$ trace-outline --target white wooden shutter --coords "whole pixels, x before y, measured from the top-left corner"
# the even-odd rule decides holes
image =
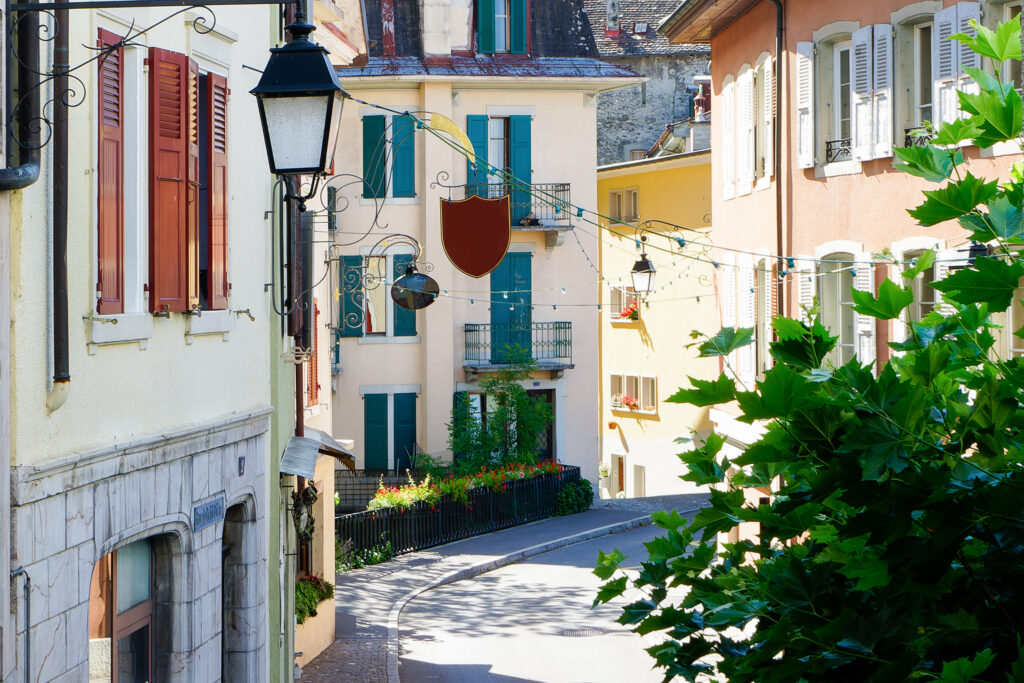
[[[810,319],[807,314],[807,310],[813,306],[817,285],[816,262],[809,256],[801,256],[798,260],[796,273],[797,281],[797,298],[798,310],[794,312],[799,320],[810,323]]]
[[[963,43],[955,42],[958,61],[957,69],[959,76],[959,89],[974,94],[978,93],[979,89],[973,78],[966,74],[966,68],[980,69],[980,56]],[[970,26],[971,19],[980,23],[980,2],[961,2],[956,5],[957,15],[957,32],[964,33],[976,37],[976,30]]]
[[[735,95],[735,81],[730,81],[723,86],[721,107],[717,108],[720,113],[722,135],[721,139],[722,149],[721,157],[722,161],[722,191],[723,199],[728,199],[735,196],[735,115],[734,107]]]
[[[796,48],[796,64],[797,146],[796,155],[798,168],[812,168],[815,164],[815,118],[814,95],[814,42],[798,42]]]
[[[777,294],[777,285],[778,281],[771,260],[766,258],[762,263],[764,270],[763,282],[764,286],[763,299],[763,309],[761,313],[761,325],[758,333],[764,335],[760,343],[763,353],[760,370],[766,370],[772,367],[772,359],[770,353],[770,345],[773,335],[771,321],[776,316]]]
[[[860,364],[873,363],[876,358],[875,337],[877,320],[873,317],[859,314],[855,312],[856,347],[856,354]],[[869,292],[874,296],[874,267],[872,263],[872,255],[869,251],[855,255],[853,286],[856,290]]]
[[[851,118],[851,145],[853,158],[857,160],[866,160],[873,157],[873,133],[872,129],[873,91],[873,26],[867,26],[856,31],[852,35],[851,59],[852,63],[851,86],[852,105]]]
[[[933,107],[933,123],[951,122],[958,117],[959,105],[956,93],[956,80],[958,72],[958,54],[957,43],[948,39],[956,32],[957,16],[957,6],[950,6],[936,13],[934,17],[932,44]]]
[[[933,267],[934,277],[936,282],[943,280],[950,274],[952,268],[965,267],[969,264],[966,252],[961,252],[954,248],[938,251]],[[944,315],[951,315],[955,313],[955,308],[942,300],[942,293],[935,288],[935,310]]]
[[[764,165],[764,176],[770,178],[774,175],[774,129],[773,125],[775,105],[774,100],[774,81],[773,60],[769,58],[763,62],[759,96],[762,101]]]
[[[738,192],[749,192],[753,182],[755,148],[754,141],[754,71],[749,69],[739,76],[738,85],[738,111],[739,115],[737,161],[737,176]]]
[[[742,328],[753,328],[755,324],[755,312],[756,302],[754,288],[754,272],[750,257],[746,257],[738,269],[738,290],[737,294],[738,314],[738,326]],[[736,367],[740,380],[749,387],[752,383],[755,375],[755,365],[756,349],[754,344],[749,344],[737,350]]]
[[[722,327],[735,327],[736,323],[736,272],[733,263],[732,255],[724,255],[719,269],[720,281],[720,290],[719,297]]]
[[[874,49],[873,64],[874,72],[873,115],[874,121],[873,158],[886,158],[892,156],[893,138],[893,64],[892,60],[893,50],[893,33],[891,25],[887,24],[874,25]]]

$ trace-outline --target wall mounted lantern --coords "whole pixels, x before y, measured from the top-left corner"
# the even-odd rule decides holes
[[[648,258],[646,252],[642,250],[639,261],[636,261],[631,271],[631,277],[634,291],[638,294],[643,295],[652,291],[656,270],[653,264]],[[642,243],[646,243],[646,235],[641,235],[640,239]]]

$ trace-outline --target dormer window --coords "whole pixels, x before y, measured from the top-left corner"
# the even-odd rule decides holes
[[[649,27],[648,22],[644,21],[639,21],[635,23],[634,29],[634,33],[640,35],[644,35],[648,33]]]
[[[477,0],[477,52],[484,54],[506,53],[517,54],[527,54],[527,41],[526,37],[529,24],[526,8],[526,0]]]

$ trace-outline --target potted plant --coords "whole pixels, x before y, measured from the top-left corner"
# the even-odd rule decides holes
[[[611,403],[613,408],[622,408],[622,402],[623,394],[613,394],[611,398]]]
[[[627,395],[622,395],[621,400],[621,404],[626,407],[632,410],[637,409],[639,405],[637,399]]]
[[[638,320],[639,316],[639,309],[638,302],[634,300],[620,312],[620,318],[627,319],[634,321]]]

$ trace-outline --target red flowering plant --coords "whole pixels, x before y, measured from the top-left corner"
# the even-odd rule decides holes
[[[639,319],[639,305],[637,301],[633,299],[620,313],[620,318],[627,318],[634,321]]]
[[[507,488],[507,483],[558,472],[560,467],[555,461],[545,461],[533,464],[510,463],[495,469],[482,468],[478,473],[459,477],[449,476],[435,483],[431,482],[429,476],[419,483],[410,480],[410,484],[399,487],[386,487],[381,485],[375,496],[368,505],[368,509],[393,508],[405,509],[418,502],[425,502],[434,507],[442,496],[449,496],[454,500],[468,504],[469,490],[477,488],[490,488],[497,491]]]
[[[632,409],[638,408],[639,404],[637,399],[626,394],[616,394],[612,396],[613,404],[614,405],[620,406]]]

